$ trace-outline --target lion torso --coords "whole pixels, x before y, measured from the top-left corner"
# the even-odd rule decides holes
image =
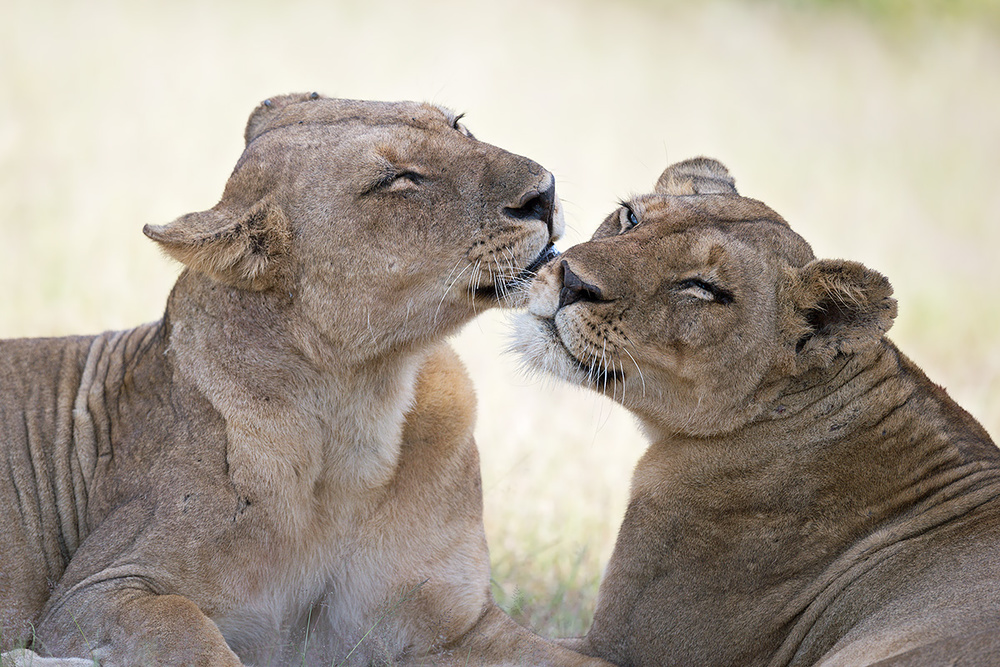
[[[226,505],[235,518],[241,502],[226,475],[226,442],[224,425],[206,400],[180,378],[176,383],[168,354],[169,327],[161,321],[131,330],[82,338],[0,341],[0,361],[3,365],[3,444],[8,476],[17,481],[3,490],[4,525],[16,529],[15,537],[4,541],[4,574],[13,573],[3,590],[3,609],[15,610],[5,622],[4,640],[8,646],[31,639],[30,627],[36,627],[45,603],[54,592],[69,590],[94,570],[111,566],[115,560],[129,561],[129,544],[169,531],[178,550],[192,555],[192,543],[214,523]],[[65,570],[78,549],[96,531],[90,542],[87,561]],[[16,567],[31,568],[18,574]]]
[[[0,380],[6,391],[0,406],[0,424],[9,435],[3,439],[5,477],[9,482],[0,486],[0,509],[4,531],[7,535],[3,567],[0,571],[0,594],[3,600],[4,617],[0,621],[3,637],[30,638],[31,625],[36,624],[50,591],[59,580],[72,553],[86,534],[86,495],[82,483],[84,476],[91,476],[96,462],[96,442],[84,448],[79,459],[73,447],[74,409],[92,338],[46,340],[34,344],[19,340],[0,342]],[[89,462],[84,470],[80,469],[80,460]],[[50,369],[45,373],[38,373],[39,368]]]
[[[778,429],[763,423],[702,444],[671,438],[654,443],[636,467],[630,502],[602,588],[595,622],[587,636],[595,654],[620,664],[649,665],[678,664],[786,665],[863,664],[932,642],[995,628],[1000,600],[994,593],[1000,571],[1000,455],[977,423],[950,401],[940,403],[939,390],[907,363],[894,373],[898,353],[890,346],[876,369],[847,368],[855,379],[837,395],[798,396],[804,402],[815,402],[813,415],[788,416]],[[781,442],[783,451],[774,452],[768,445]],[[794,445],[788,442],[788,431],[796,433]]]
[[[314,509],[312,546],[282,521],[281,507],[254,489],[241,489],[228,477],[226,423],[195,387],[174,372],[169,347],[169,327],[162,321],[133,330],[90,337],[2,342],[6,477],[13,482],[3,487],[5,539],[3,578],[4,639],[8,646],[29,640],[47,602],[78,585],[95,571],[115,569],[115,576],[156,582],[157,588],[184,595],[207,611],[240,654],[269,665],[305,634],[310,610],[337,617],[341,641],[313,647],[332,657],[346,655],[375,622],[386,600],[397,600],[401,613],[441,595],[460,620],[470,616],[456,607],[471,603],[476,618],[488,592],[485,538],[475,519],[481,502],[477,456],[472,438],[474,406],[469,381],[453,352],[443,347],[425,361],[404,435],[400,460],[390,485],[361,497]],[[427,547],[420,538],[434,533],[447,544],[471,530],[471,552],[458,552],[452,569],[456,590],[446,581],[426,582]],[[382,637],[375,632],[357,657],[400,652],[419,640],[411,636]],[[448,627],[439,616],[428,615],[419,641],[459,635],[466,627]],[[432,524],[418,531],[410,507],[414,493],[439,500],[419,516]],[[471,565],[480,584],[471,595],[462,591]],[[70,563],[79,546],[90,537],[87,561]],[[186,567],[164,572],[161,562],[186,562]],[[409,590],[397,590],[407,581],[398,572],[412,572]],[[212,585],[215,580],[230,581],[231,588]]]

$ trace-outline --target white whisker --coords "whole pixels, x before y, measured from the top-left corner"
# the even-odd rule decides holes
[[[626,392],[626,385],[624,369],[624,364],[622,360],[620,354],[618,357],[619,371],[621,380],[619,383],[622,389],[622,393],[620,401],[623,405],[625,404]]]
[[[609,373],[608,370],[606,360],[607,338],[602,335],[602,345],[601,358],[602,378],[603,382],[602,393],[606,394]]]
[[[514,300],[511,293],[511,288],[515,288],[519,287],[513,283],[517,277],[515,265],[515,253],[511,247],[504,247],[504,252],[507,268],[507,273],[503,275],[502,283],[503,287],[503,301],[509,305],[513,305]]]
[[[477,260],[473,267],[473,271],[470,278],[469,298],[473,309],[474,315],[478,315],[476,297],[475,292],[478,288],[482,279],[482,264],[481,260]]]
[[[645,383],[644,376],[641,369],[637,363],[634,358],[628,351],[626,346],[622,344],[621,348],[624,353],[631,359],[636,368],[640,378],[642,386],[642,396],[645,397],[646,395],[646,387]]]
[[[461,263],[465,261],[464,259],[459,259],[449,274],[449,280],[446,284],[436,309],[433,322],[437,323],[441,307],[454,286],[465,272],[471,267],[467,263],[460,272],[451,279],[452,275]]]

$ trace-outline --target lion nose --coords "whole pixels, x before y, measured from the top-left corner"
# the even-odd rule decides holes
[[[562,274],[562,286],[560,290],[558,308],[562,308],[578,301],[598,301],[603,299],[601,290],[597,287],[584,281],[571,270],[565,259],[561,262]]]
[[[547,187],[534,188],[523,194],[519,201],[514,206],[504,207],[504,213],[508,216],[517,220],[525,220],[536,219],[542,221],[546,226],[551,237],[553,233],[553,222],[555,202],[555,181],[549,176]]]

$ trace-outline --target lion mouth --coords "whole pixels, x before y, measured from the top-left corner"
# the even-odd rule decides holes
[[[548,243],[535,260],[522,270],[517,279],[525,280],[529,280],[535,276],[540,268],[560,255],[560,253],[552,243]]]
[[[624,382],[625,376],[623,372],[615,369],[610,369],[599,363],[591,364],[587,364],[581,361],[567,349],[568,355],[578,370],[585,374],[586,380],[594,387],[598,389],[604,388],[614,383],[619,383]]]
[[[580,384],[587,384],[599,390],[605,388],[614,383],[623,383],[626,379],[623,371],[608,367],[595,357],[593,363],[586,363],[576,356],[567,345],[555,323],[554,318],[539,318],[545,331],[552,341],[557,343],[573,367],[584,376],[580,380]]]
[[[525,292],[528,286],[536,275],[539,269],[560,255],[558,251],[552,243],[548,243],[534,260],[521,270],[516,276],[490,285],[478,287],[474,290],[474,296],[491,300],[502,301],[511,297]]]

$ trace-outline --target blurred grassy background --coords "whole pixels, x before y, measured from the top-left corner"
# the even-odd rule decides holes
[[[56,335],[122,328],[158,318],[177,270],[142,236],[140,227],[213,206],[240,151],[245,117],[262,98],[283,92],[313,90],[344,97],[430,100],[467,112],[466,122],[479,138],[534,158],[556,173],[570,228],[563,246],[585,239],[619,198],[648,190],[667,163],[702,153],[719,158],[732,169],[742,193],[772,204],[824,256],[857,259],[889,275],[901,303],[892,338],[996,436],[1000,435],[1000,186],[1000,3],[994,0],[782,0],[687,2],[566,0],[310,1],[0,0],[0,337]],[[631,468],[644,446],[627,414],[595,395],[518,374],[506,347],[503,315],[480,317],[456,342],[478,386],[487,529],[494,559],[497,596],[521,619],[544,632],[571,635],[587,628],[599,577],[624,509]]]

